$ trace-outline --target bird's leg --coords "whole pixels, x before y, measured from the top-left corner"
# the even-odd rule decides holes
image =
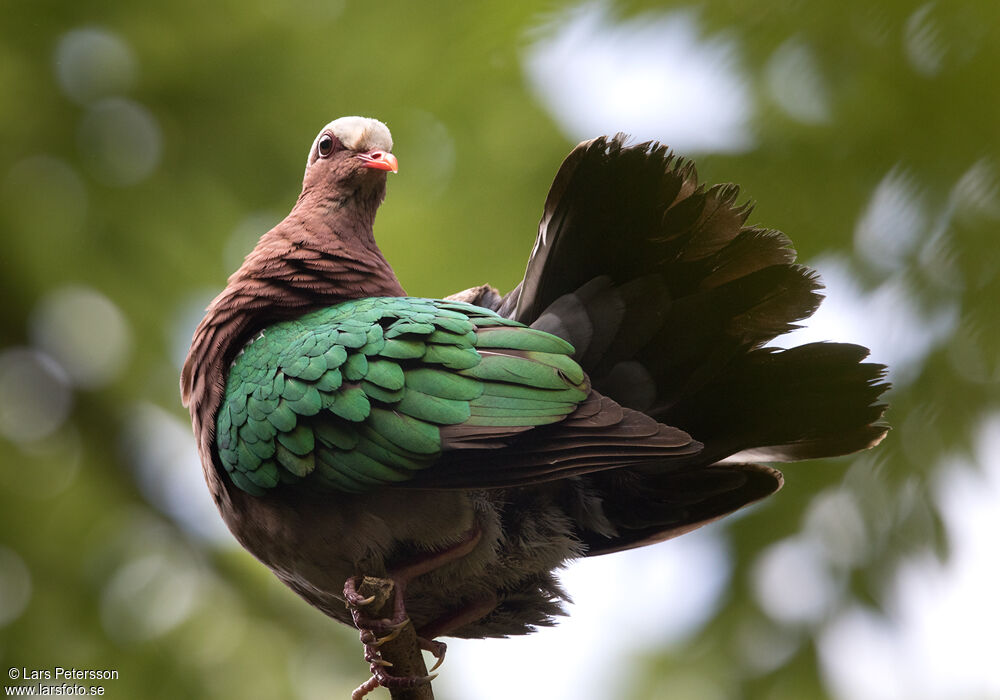
[[[496,609],[498,601],[494,594],[471,602],[458,610],[439,618],[424,626],[419,630],[417,639],[421,649],[428,651],[438,660],[429,672],[434,672],[443,663],[447,648],[446,644],[434,638],[448,634],[468,624],[478,621]]]
[[[432,640],[437,637],[447,635],[468,624],[478,621],[496,609],[498,600],[495,594],[472,601],[459,609],[436,619],[425,625],[418,630],[419,638],[423,640]],[[433,653],[433,649],[427,649]]]
[[[481,538],[481,532],[477,527],[468,532],[455,544],[445,549],[432,552],[393,569],[389,573],[388,578],[393,584],[392,618],[365,615],[361,610],[376,602],[376,596],[364,596],[358,591],[359,577],[351,577],[345,582],[344,597],[360,636],[364,649],[365,660],[370,664],[372,678],[353,692],[352,700],[359,700],[376,687],[407,689],[430,682],[435,676],[391,675],[385,670],[393,664],[381,657],[380,646],[395,639],[410,622],[405,606],[405,592],[407,584],[415,578],[463,557],[473,550]],[[434,669],[438,668],[443,661],[447,646],[426,636],[416,638],[420,648],[431,652],[437,659]]]
[[[481,531],[476,527],[469,531],[455,544],[445,549],[432,552],[390,570],[386,578],[391,579],[395,585],[395,595],[392,619],[378,619],[367,616],[360,612],[359,608],[368,606],[375,599],[365,597],[357,592],[357,577],[351,577],[345,582],[344,593],[345,600],[352,613],[356,627],[360,630],[369,630],[373,632],[390,633],[408,621],[405,606],[405,590],[408,583],[415,578],[463,557],[473,550],[481,538]]]
[[[458,542],[444,549],[438,550],[424,554],[400,566],[393,568],[389,573],[389,578],[393,579],[399,585],[402,581],[404,585],[415,578],[461,558],[470,553],[480,541],[482,534],[478,527],[474,527],[463,535]]]
[[[375,688],[382,687],[393,689],[411,689],[430,682],[435,676],[426,674],[415,632],[398,602],[395,583],[388,579],[375,579],[366,577],[359,582],[355,577],[345,581],[344,594],[364,648],[364,658],[369,664],[372,677],[353,692],[351,700],[360,700]],[[403,635],[405,630],[406,635],[396,643],[400,648],[382,650],[382,646]],[[403,673],[398,676],[392,675],[386,670],[398,664]],[[372,607],[374,614],[369,616],[362,613],[360,609]],[[383,657],[383,652],[387,653],[396,664]],[[386,617],[392,611],[393,619]],[[374,594],[365,596],[362,591]]]

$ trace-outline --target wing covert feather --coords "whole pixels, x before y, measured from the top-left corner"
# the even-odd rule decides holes
[[[465,430],[474,442],[482,427],[490,428],[490,441],[503,443],[527,429],[563,421],[590,395],[589,379],[571,356],[573,345],[548,333],[531,329],[481,308],[459,302],[395,297],[350,301],[267,327],[241,350],[229,372],[224,400],[218,412],[216,446],[221,464],[238,487],[259,496],[281,484],[356,492],[407,481],[436,463],[449,446],[443,443],[441,430],[447,426],[455,436]]]

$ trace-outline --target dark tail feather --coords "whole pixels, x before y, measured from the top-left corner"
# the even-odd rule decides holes
[[[612,536],[584,530],[580,536],[587,546],[587,555],[592,556],[625,550],[677,537],[723,517],[744,506],[767,497],[782,487],[781,473],[769,467],[753,464],[713,465],[697,470],[667,471],[657,474],[624,471],[595,474],[586,477],[601,494],[603,511],[617,531]]]
[[[743,461],[750,459],[788,461],[845,454],[874,446],[885,436],[888,428],[878,423],[886,407],[876,401],[888,386],[881,381],[885,368],[877,364],[860,362],[869,354],[866,349],[856,345],[833,343],[813,343],[786,350],[764,348],[752,351],[737,358],[708,381],[686,394],[676,402],[652,413],[656,419],[687,431],[706,444],[705,458],[712,461],[728,458]]]
[[[857,346],[818,344],[781,352],[762,347],[813,313],[821,300],[816,273],[794,263],[795,253],[783,233],[744,225],[751,207],[737,205],[738,189],[734,186],[698,187],[695,169],[656,143],[626,147],[622,135],[583,143],[566,158],[549,193],[534,249],[522,283],[501,302],[500,313],[568,338],[597,390],[626,406],[683,429],[706,444],[706,456],[718,460],[755,448],[751,458],[788,460],[841,454],[871,446],[887,431],[876,423],[885,407],[874,402],[887,386],[881,382],[882,366],[860,363],[867,351]]]

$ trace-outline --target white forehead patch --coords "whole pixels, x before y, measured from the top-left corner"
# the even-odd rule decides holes
[[[391,152],[393,144],[391,134],[387,126],[378,120],[357,116],[350,116],[337,119],[326,125],[315,138],[307,158],[307,172],[315,156],[319,139],[326,130],[332,132],[345,147],[356,152],[365,152],[373,150],[380,150]]]
[[[391,151],[393,145],[391,135],[387,126],[378,120],[356,116],[350,116],[337,119],[329,123],[322,131],[329,130],[339,139],[344,146],[353,151],[364,152],[377,149],[387,151]]]

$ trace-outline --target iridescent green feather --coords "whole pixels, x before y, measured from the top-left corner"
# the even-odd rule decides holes
[[[358,493],[409,479],[421,470],[432,468],[442,451],[440,425],[532,427],[562,420],[588,395],[589,385],[583,371],[571,358],[573,347],[558,337],[525,327],[481,308],[458,302],[410,298],[375,298],[346,302],[267,327],[236,356],[229,373],[224,400],[218,412],[216,446],[220,461],[237,487],[259,496],[281,484]]]

